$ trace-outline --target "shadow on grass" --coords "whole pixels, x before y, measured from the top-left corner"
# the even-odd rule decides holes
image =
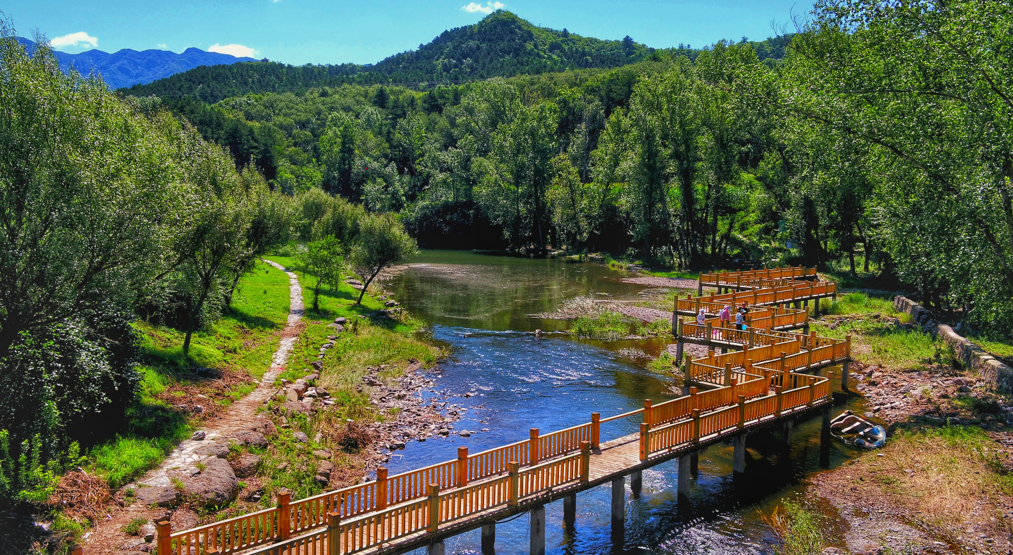
[[[232,319],[246,327],[267,330],[282,329],[277,323],[267,318],[247,313],[231,306],[228,310],[226,317]]]

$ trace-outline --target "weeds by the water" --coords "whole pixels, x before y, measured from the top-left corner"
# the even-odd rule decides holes
[[[827,546],[827,542],[822,532],[822,524],[820,515],[796,502],[787,499],[780,507],[775,508],[770,516],[761,514],[762,519],[772,530],[781,544],[774,548],[777,555],[807,555],[820,554]]]
[[[603,310],[592,316],[586,316],[576,319],[570,329],[572,333],[581,338],[603,341],[612,341],[636,334],[638,327],[638,322],[631,318],[614,311]]]
[[[675,368],[675,358],[666,351],[663,351],[658,358],[652,360],[648,363],[647,368],[652,371],[661,374],[672,374]]]

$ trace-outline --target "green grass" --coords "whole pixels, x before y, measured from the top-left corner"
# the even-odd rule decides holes
[[[910,322],[910,316],[905,313],[894,311],[892,297],[872,296],[858,291],[840,296],[834,302],[824,298],[820,308],[826,308],[825,314],[838,315],[867,315],[878,314],[890,317],[895,317],[905,323]]]
[[[875,364],[904,369],[919,367],[939,359],[945,349],[942,343],[916,329],[910,330],[892,325],[888,319],[896,318],[902,322],[910,321],[908,315],[894,311],[891,301],[885,298],[869,296],[863,293],[849,293],[832,302],[825,300],[823,306],[831,316],[849,316],[854,318],[845,319],[833,318],[813,322],[812,329],[820,336],[843,339],[848,335],[852,336],[852,354],[867,364]]]
[[[625,338],[630,335],[635,335],[638,329],[638,322],[634,319],[614,311],[602,311],[595,315],[578,317],[571,325],[570,332],[580,338],[604,341],[612,341]]]
[[[781,542],[774,550],[778,555],[805,555],[820,554],[828,544],[822,532],[823,528],[822,517],[817,513],[796,502],[786,500],[771,516],[764,519]]]
[[[671,375],[675,370],[674,364],[675,360],[667,351],[663,351],[657,359],[654,359],[648,362],[647,367],[650,371],[661,374],[667,375]]]
[[[174,402],[186,402],[196,391],[206,395],[205,405],[227,406],[255,389],[255,382],[267,369],[277,344],[277,335],[285,325],[289,306],[288,278],[284,273],[259,261],[254,270],[241,278],[230,309],[208,329],[197,332],[193,336],[189,361],[182,354],[183,331],[138,321],[134,326],[141,334],[141,378],[139,401],[127,409],[124,427],[116,437],[93,447],[89,453],[93,469],[107,480],[112,487],[119,487],[157,465],[169,451],[192,433],[197,421],[172,406]],[[214,380],[200,377],[190,370],[195,365],[239,377],[223,387]]]

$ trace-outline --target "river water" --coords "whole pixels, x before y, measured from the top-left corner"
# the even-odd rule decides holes
[[[554,310],[563,300],[580,295],[608,294],[616,298],[636,297],[645,287],[620,282],[624,275],[601,264],[516,258],[460,251],[425,251],[385,286],[410,311],[430,324],[427,333],[450,347],[452,354],[435,370],[436,389],[465,408],[455,430],[470,430],[471,437],[451,436],[410,443],[387,464],[392,474],[455,458],[458,446],[467,446],[472,453],[528,438],[531,427],[546,433],[589,421],[591,412],[599,411],[605,417],[641,407],[646,397],[657,403],[673,396],[672,378],[651,372],[619,354],[619,347],[635,347],[655,355],[666,341],[653,340],[600,343],[576,340],[559,332],[566,322],[530,317]],[[546,550],[550,553],[581,554],[616,553],[770,553],[774,538],[758,514],[768,514],[786,497],[804,495],[803,477],[819,470],[819,418],[796,424],[790,457],[779,451],[773,438],[758,432],[751,437],[746,476],[733,480],[731,443],[713,446],[700,454],[699,473],[688,503],[677,502],[677,461],[667,462],[644,472],[642,497],[636,501],[627,496],[624,539],[613,541],[610,523],[611,487],[607,485],[578,494],[576,532],[573,538],[564,537],[561,500],[546,506]],[[496,547],[498,554],[528,553],[529,531],[527,514],[497,525]],[[480,534],[478,529],[446,540],[447,553],[481,553]],[[638,431],[638,418],[602,426],[602,441]],[[831,449],[832,468],[854,456],[850,449],[837,442]],[[548,332],[535,337],[535,328]]]

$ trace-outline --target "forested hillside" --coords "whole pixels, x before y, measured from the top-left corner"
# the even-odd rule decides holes
[[[165,98],[188,97],[211,103],[230,97],[254,93],[283,92],[302,92],[312,88],[339,86],[343,84],[390,84],[411,86],[458,83],[495,77],[506,77],[564,71],[570,69],[613,68],[645,60],[681,55],[695,58],[701,50],[684,47],[659,51],[635,42],[629,36],[618,42],[578,36],[565,30],[559,31],[537,27],[509,12],[497,11],[474,25],[449,30],[415,50],[398,54],[372,65],[347,64],[316,66],[296,66],[266,62],[247,63],[224,67],[201,67],[150,84],[131,87],[124,93],[137,96],[153,95]],[[755,49],[760,59],[781,59],[791,35],[748,44]]]

